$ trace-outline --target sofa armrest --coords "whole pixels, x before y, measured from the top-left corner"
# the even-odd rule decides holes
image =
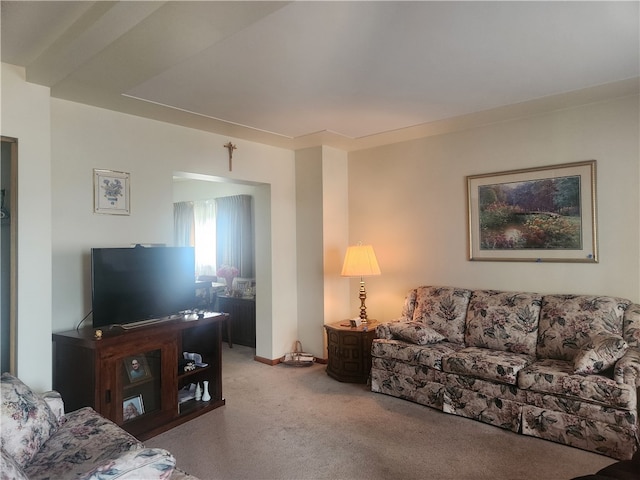
[[[614,370],[614,379],[617,383],[630,385],[640,389],[640,348],[629,348],[621,359],[617,361]]]
[[[407,321],[405,317],[401,317],[396,319],[376,325],[376,334],[377,338],[382,339],[394,339],[393,335],[390,331],[389,326],[391,324],[400,322]]]
[[[60,393],[56,391],[48,391],[41,394],[41,398],[45,401],[53,413],[59,425],[64,422],[64,416],[65,412],[64,407],[64,402]]]
[[[79,478],[82,480],[106,480],[111,478],[121,480],[138,480],[142,479],[149,480],[155,479],[166,480],[170,478],[176,463],[175,459],[171,453],[163,449],[155,448],[143,448],[129,451],[123,454],[118,458],[107,461]]]

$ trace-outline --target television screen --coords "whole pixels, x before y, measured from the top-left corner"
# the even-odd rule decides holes
[[[124,325],[152,319],[162,319],[193,307],[195,298],[195,256],[193,247],[156,247],[148,248],[136,246],[132,248],[93,248],[91,252],[93,328],[99,328],[111,325]]]

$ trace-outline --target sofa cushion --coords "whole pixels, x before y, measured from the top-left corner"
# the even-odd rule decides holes
[[[119,457],[128,451],[142,449],[143,445],[134,437],[113,422],[103,417],[89,407],[85,407],[69,413],[65,416],[66,420],[44,445],[25,469],[26,473],[30,479],[35,480],[66,478],[76,478]]]
[[[443,411],[447,413],[453,414],[469,418],[516,432],[520,430],[521,416],[521,407],[519,403],[497,397],[488,396],[482,393],[477,392],[458,387],[447,386],[443,392]]]
[[[444,336],[448,342],[464,344],[465,319],[471,291],[450,287],[423,286],[416,290],[415,306],[412,321],[420,322],[432,328]]]
[[[595,452],[615,458],[630,458],[635,450],[636,440],[634,431],[618,426],[551,410],[542,409],[531,405],[522,405],[522,434],[529,435]]]
[[[3,373],[1,377],[1,444],[6,453],[11,456],[20,467],[27,465],[33,458],[41,447],[57,429],[57,422],[53,413],[45,401],[35,393],[19,379],[7,373]]]
[[[638,412],[634,410],[626,410],[605,405],[585,401],[580,399],[542,393],[529,390],[519,389],[525,396],[524,403],[548,410],[565,413],[592,420],[617,426],[628,429],[637,429]]]
[[[374,357],[372,361],[371,376],[371,391],[387,394],[437,408],[442,409],[442,396],[443,386],[438,377],[443,373],[423,365],[412,365],[399,361]]]
[[[56,420],[56,423],[59,424],[64,421],[64,417],[65,411],[64,402],[62,398],[60,393],[52,390],[43,393],[39,395],[47,404],[51,410]]]
[[[520,389],[515,385],[496,382],[470,376],[451,373],[443,373],[445,387],[456,387],[484,394],[488,397],[497,398],[504,400],[510,400],[522,403],[526,401],[527,391]]]
[[[520,371],[518,378],[518,387],[537,392],[555,395],[560,395],[570,398],[575,398],[612,407],[616,407],[628,410],[636,410],[637,402],[635,388],[631,386],[618,383],[611,378],[601,374],[597,375],[587,375],[575,374],[572,361],[547,359],[537,361]]]
[[[474,346],[530,355],[535,355],[537,338],[538,322],[542,298],[541,295],[529,293],[501,292],[490,290],[478,290],[472,292],[467,315],[466,324],[465,342],[467,346]]]
[[[569,295],[545,295],[543,299],[539,325],[539,336],[537,346],[537,357],[561,360],[573,360],[582,346],[589,341],[590,336],[601,333],[609,333],[622,336],[623,330],[623,315],[632,302],[620,298],[604,296]]]
[[[143,449],[130,451],[115,459],[110,460],[79,477],[80,480],[106,480],[110,479],[127,480],[156,479],[160,478],[164,479],[168,479],[173,471],[176,463],[175,458],[167,450],[156,448],[147,448]]]
[[[25,473],[24,473],[22,469],[8,453],[2,447],[1,451],[0,466],[0,480],[29,480]]]
[[[420,322],[397,322],[389,325],[389,328],[394,337],[419,345],[424,345],[441,342],[445,337],[431,328]]]
[[[536,359],[533,356],[508,352],[486,349],[475,347],[466,347],[448,356],[443,359],[443,371],[450,373],[455,373],[512,385],[516,385],[518,372]]]
[[[442,370],[442,358],[464,348],[462,345],[443,342],[423,346],[409,343],[399,340],[375,339],[372,344],[372,356],[381,358],[397,360],[413,365],[424,365],[438,370]]]
[[[614,380],[619,383],[623,383],[640,389],[640,348],[629,348],[620,360],[616,362],[614,369]]]
[[[594,374],[599,373],[613,366],[624,354],[628,347],[626,343],[622,337],[616,335],[606,334],[601,334],[590,338],[588,342],[580,350],[577,354],[574,360],[575,373],[582,374]]]

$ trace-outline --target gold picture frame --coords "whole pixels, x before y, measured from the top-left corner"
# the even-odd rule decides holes
[[[577,262],[598,263],[596,199],[596,160],[588,161],[478,175],[467,176],[468,234],[469,260],[479,261]]]

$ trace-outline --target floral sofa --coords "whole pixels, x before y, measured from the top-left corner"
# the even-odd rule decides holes
[[[39,396],[17,378],[7,373],[1,375],[0,423],[1,451],[0,480],[49,479],[54,480],[75,479],[90,480],[129,479],[198,480],[175,467],[175,458],[167,450],[146,448],[135,438],[115,424],[88,407],[80,409],[65,415],[63,400],[57,392],[48,392]]]
[[[630,459],[638,447],[638,396],[640,384],[640,306],[624,299],[605,296],[570,295],[541,295],[533,293],[478,290],[448,287],[424,286],[413,290],[406,296],[401,318],[377,325],[377,336],[372,345],[371,391],[391,395],[517,432],[603,454],[618,459]]]

